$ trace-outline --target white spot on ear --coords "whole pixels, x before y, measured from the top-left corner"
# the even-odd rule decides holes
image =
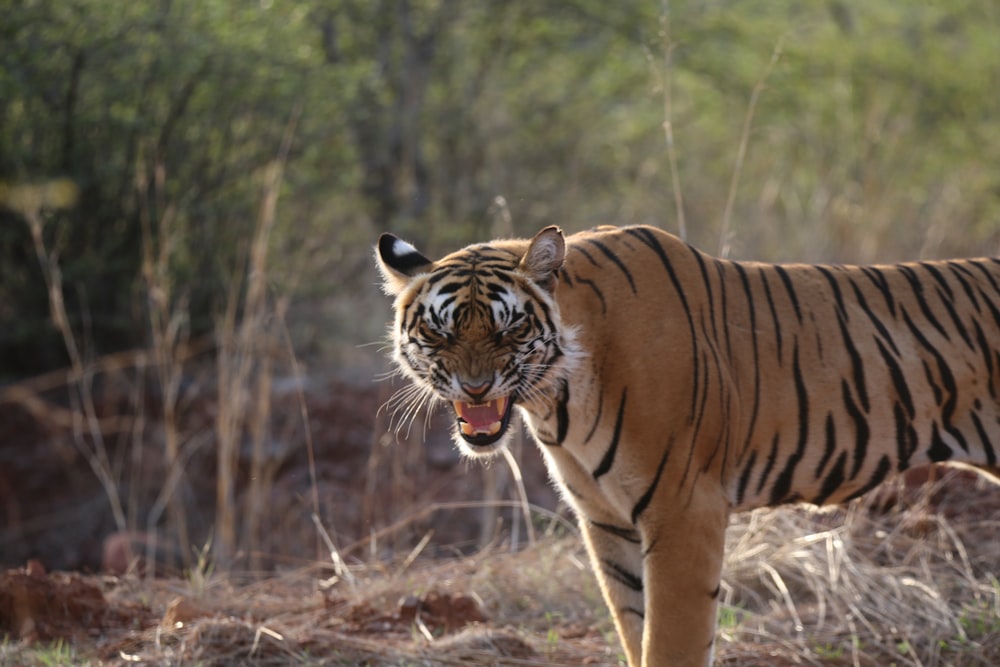
[[[396,258],[401,258],[406,255],[420,254],[418,250],[411,244],[398,238],[396,238],[393,243],[391,251]]]

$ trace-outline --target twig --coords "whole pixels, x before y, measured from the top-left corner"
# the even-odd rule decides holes
[[[767,80],[776,64],[781,57],[784,39],[783,35],[775,45],[769,61],[762,74],[753,87],[744,120],[736,160],[732,174],[721,226],[720,237],[719,256],[727,259],[731,251],[730,238],[731,218],[737,190],[742,171],[757,103]]]
[[[660,35],[663,52],[663,69],[660,75],[660,84],[662,89],[664,101],[664,118],[663,125],[675,204],[675,212],[677,219],[679,237],[683,240],[687,238],[685,214],[672,125],[672,55],[673,47],[670,36],[670,11],[669,0],[662,0],[661,4],[660,25]]]
[[[43,226],[40,209],[34,208],[21,211],[29,227],[37,259],[47,287],[50,313],[55,326],[62,336],[71,364],[70,383],[79,394],[80,410],[74,411],[73,429],[75,442],[100,482],[108,499],[117,530],[125,530],[128,525],[103,437],[103,433],[91,390],[92,372],[83,362],[75,336],[70,325],[63,298],[61,273],[55,252],[49,253],[44,243]],[[83,438],[84,425],[84,421],[86,425],[88,434],[93,444],[88,447]]]
[[[520,468],[514,456],[508,447],[501,448],[502,454],[510,469],[517,489],[528,536],[529,545],[535,545],[535,534],[533,525],[531,520],[530,505]]]
[[[370,535],[357,541],[341,550],[341,555],[351,553],[387,536],[403,530],[413,523],[422,520],[439,511],[465,509],[479,509],[489,504],[496,507],[517,509],[523,507],[520,501],[503,500],[495,501],[471,501],[437,502],[429,504],[392,524],[376,531],[372,531]],[[577,529],[571,521],[550,510],[531,504],[530,509],[536,514],[549,518],[561,524],[568,530],[575,533]]]
[[[311,518],[318,532],[329,550],[330,557],[334,567],[334,572],[336,576],[342,578],[350,584],[355,584],[354,579],[336,546],[316,513],[312,513]]]

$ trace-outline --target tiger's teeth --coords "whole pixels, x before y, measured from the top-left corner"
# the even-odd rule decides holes
[[[472,437],[479,436],[495,436],[504,429],[504,420],[510,399],[506,396],[481,403],[469,403],[462,401],[452,401],[458,418],[458,425],[460,432],[464,435]]]
[[[488,430],[476,430],[470,423],[462,421],[458,423],[463,434],[470,436],[479,435],[484,435],[491,436],[496,434],[501,428],[501,422],[495,422],[489,426]]]

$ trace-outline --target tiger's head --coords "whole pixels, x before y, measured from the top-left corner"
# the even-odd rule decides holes
[[[427,398],[449,402],[455,411],[454,439],[465,452],[478,457],[498,451],[505,441],[513,406],[519,405],[539,414],[551,409],[552,400],[578,355],[574,330],[563,328],[554,295],[558,271],[566,257],[563,233],[555,226],[542,230],[530,241],[500,241],[469,246],[437,261],[431,261],[410,244],[388,233],[380,235],[375,253],[385,292],[394,297],[395,318],[391,330],[394,360],[403,373],[413,380],[415,388],[400,401],[408,419]]]

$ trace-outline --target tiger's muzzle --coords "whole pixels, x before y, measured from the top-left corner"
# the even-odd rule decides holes
[[[509,425],[512,406],[514,402],[511,397],[507,396],[480,403],[471,403],[463,401],[452,401],[457,417],[458,432],[465,441],[476,447],[487,447],[497,442],[505,433]]]

